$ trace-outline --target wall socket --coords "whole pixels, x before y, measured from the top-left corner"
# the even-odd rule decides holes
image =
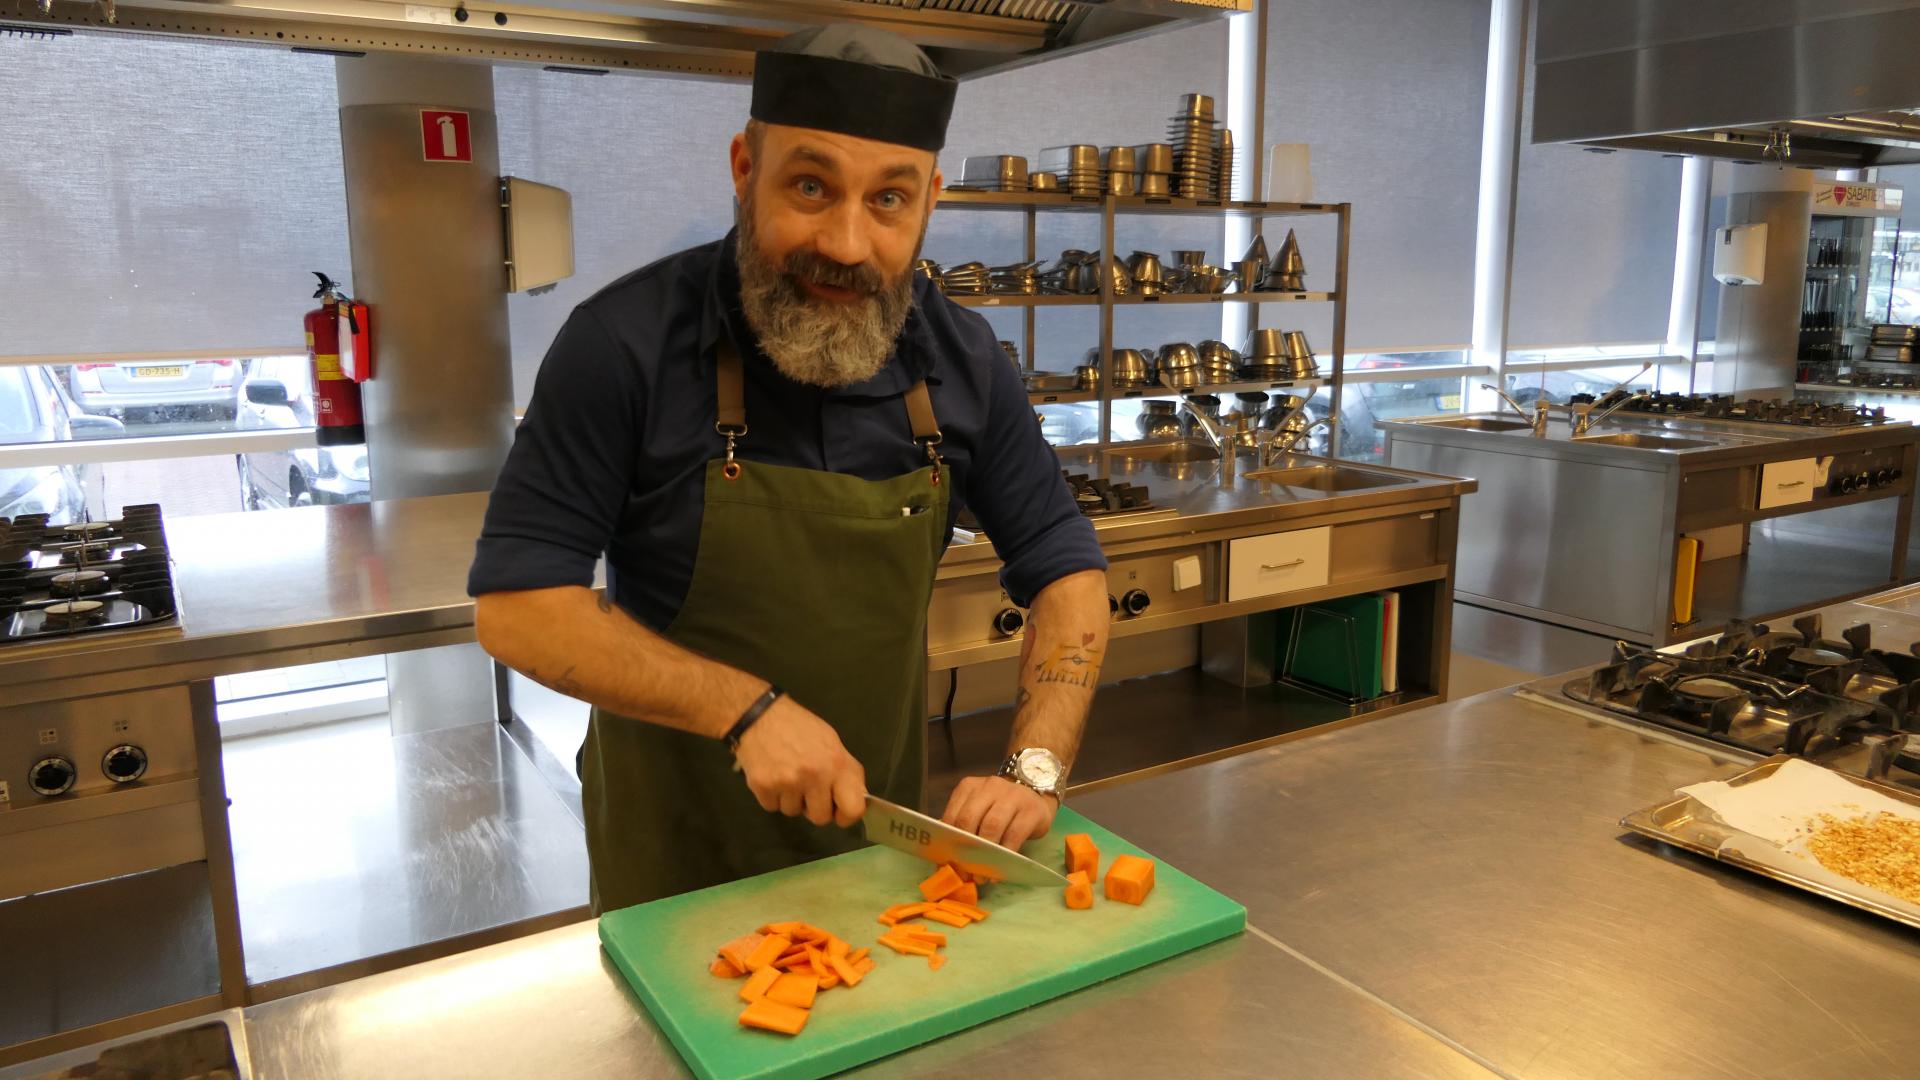
[[[54,745],[58,740],[58,729],[50,728],[40,730],[38,737],[40,745]]]

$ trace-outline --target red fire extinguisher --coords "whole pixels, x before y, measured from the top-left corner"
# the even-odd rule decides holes
[[[363,444],[366,440],[359,383],[371,376],[370,330],[367,306],[342,293],[338,284],[319,272],[313,272],[320,281],[313,298],[322,301],[319,307],[305,314],[304,323],[313,390],[317,445],[324,446]],[[344,342],[340,323],[348,324]]]

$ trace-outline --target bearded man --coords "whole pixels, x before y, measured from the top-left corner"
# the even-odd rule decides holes
[[[943,812],[947,821],[1014,848],[1048,830],[1092,700],[1109,621],[1104,558],[1037,427],[1021,380],[983,319],[951,303],[912,269],[943,179],[937,163],[956,89],[910,41],[870,28],[828,26],[798,33],[757,57],[750,122],[729,146],[738,225],[725,239],[670,256],[612,283],[573,311],[544,359],[527,412],[491,498],[469,581],[481,645],[502,662],[594,708],[579,761],[595,911],[602,912],[855,848],[868,792],[919,807],[925,782],[925,623],[932,578],[962,504],[973,511],[1002,561],[1006,592],[1029,612],[1009,756],[997,775],[964,779]],[[591,592],[595,559],[607,558],[606,596]]]

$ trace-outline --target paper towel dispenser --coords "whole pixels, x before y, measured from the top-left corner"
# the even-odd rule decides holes
[[[509,292],[538,291],[573,275],[574,265],[570,194],[563,189],[513,177],[501,178],[501,201],[506,248],[505,257]]]
[[[1724,227],[1716,230],[1713,264],[1713,278],[1726,285],[1756,285],[1764,283],[1768,226],[1764,222]]]

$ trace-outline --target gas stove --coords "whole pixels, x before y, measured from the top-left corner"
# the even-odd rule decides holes
[[[1892,389],[1905,390],[1920,389],[1920,377],[1912,374],[1871,372],[1856,370],[1834,375],[1825,379],[1813,380],[1836,386],[1844,386],[1865,389]]]
[[[0,518],[0,645],[174,623],[178,620],[178,607],[158,504],[125,506],[119,519],[51,526],[46,515],[28,515],[13,519]]]
[[[1734,620],[1721,636],[1665,652],[1619,642],[1613,662],[1566,684],[1562,692],[1572,700],[1644,723],[1761,755],[1800,754],[1836,769],[1920,790],[1920,716],[1920,642],[1904,653],[1872,647],[1870,624],[1849,627],[1835,640],[1825,637],[1819,613],[1795,618],[1791,632]]]
[[[1145,484],[1131,484],[1085,474],[1074,473],[1063,469],[1062,474],[1081,514],[1098,526],[1156,516],[1171,516],[1176,512],[1155,507]],[[970,509],[962,509],[956,522],[960,527],[982,535],[981,527]]]
[[[1636,397],[1621,408],[1623,412],[1717,420],[1827,428],[1865,427],[1888,422],[1884,409],[1809,400],[1771,400],[1755,399],[1737,400],[1731,395],[1694,395],[1674,393],[1657,393]]]

